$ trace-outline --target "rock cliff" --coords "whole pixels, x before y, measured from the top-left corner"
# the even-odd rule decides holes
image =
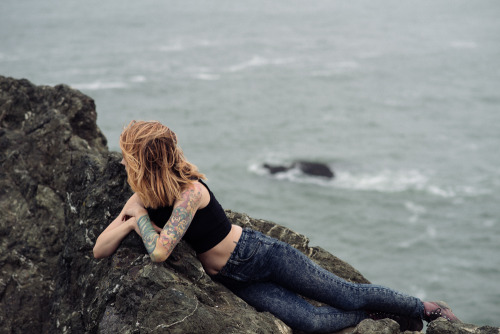
[[[96,237],[117,214],[130,193],[118,153],[108,151],[105,138],[96,124],[96,108],[92,99],[65,85],[52,87],[32,85],[28,80],[17,80],[0,76],[0,303],[0,333],[288,333],[292,330],[270,314],[257,312],[221,285],[212,281],[205,273],[191,248],[182,241],[164,264],[153,264],[145,254],[141,239],[131,233],[112,257],[100,260],[93,259],[92,250]],[[226,212],[232,223],[252,227],[292,244],[326,268],[351,281],[368,282],[361,274],[349,265],[318,247],[309,247],[307,238],[281,226],[231,211]],[[498,333],[498,329],[434,321],[426,333]],[[365,320],[357,327],[345,331],[357,333],[397,333],[399,328],[395,322],[388,320],[377,321]]]

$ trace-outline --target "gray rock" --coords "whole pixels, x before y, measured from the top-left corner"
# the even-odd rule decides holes
[[[165,263],[155,264],[150,261],[138,236],[131,232],[113,256],[98,261],[93,258],[92,249],[97,236],[118,213],[130,193],[118,153],[108,151],[105,138],[97,126],[95,106],[92,99],[67,86],[35,86],[26,80],[17,80],[0,76],[0,286],[0,333],[292,333],[291,329],[270,314],[257,312],[223,286],[213,281],[205,273],[193,250],[184,242],[180,243]],[[269,221],[254,219],[246,215],[228,210],[227,215],[233,223],[254,228],[290,243],[332,272],[353,282],[368,282],[361,274],[349,265],[318,247],[309,247],[306,237]],[[395,332],[394,322],[384,320],[375,322],[366,320],[354,329],[345,329],[343,333]],[[448,323],[434,325],[431,333],[449,333]],[[461,325],[452,324],[454,330],[462,330]],[[483,328],[479,333],[493,333]]]
[[[376,321],[370,319],[366,319],[361,322],[352,332],[354,334],[396,334],[400,333],[400,328],[397,322],[393,320],[389,319],[384,319]]]
[[[275,175],[273,174],[283,173],[291,170],[296,169],[302,173],[309,176],[322,177],[329,179],[334,178],[334,173],[328,165],[324,163],[315,162],[300,160],[298,160],[289,165],[271,165],[267,163],[263,163],[262,167],[268,170],[270,174]]]

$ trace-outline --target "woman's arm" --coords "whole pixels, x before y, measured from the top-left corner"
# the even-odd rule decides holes
[[[187,230],[192,220],[202,201],[202,185],[198,183],[193,183],[189,188],[182,192],[180,200],[175,201],[172,213],[160,234],[157,233],[147,214],[141,215],[137,221],[137,225],[146,248],[151,258],[155,262],[161,262],[166,260]]]
[[[131,218],[125,221],[120,214],[99,236],[97,239],[93,249],[93,253],[95,258],[101,258],[109,256],[117,249],[121,242],[130,232],[134,230],[134,225]]]
[[[129,199],[120,213],[117,218],[112,221],[108,226],[99,236],[96,241],[93,251],[95,258],[101,258],[109,256],[116,250],[125,236],[135,229],[138,234],[139,230],[136,223],[136,219],[126,214],[126,211],[130,211],[130,208],[136,205],[140,200],[138,195],[134,194]],[[158,231],[162,231],[154,224],[153,225]]]

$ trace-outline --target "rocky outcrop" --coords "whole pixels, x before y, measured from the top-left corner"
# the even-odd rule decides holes
[[[130,193],[118,153],[108,151],[105,138],[97,126],[95,106],[92,99],[64,85],[52,87],[33,85],[26,80],[0,77],[0,333],[292,333],[291,329],[270,314],[257,312],[221,285],[212,281],[204,272],[192,249],[182,241],[167,261],[160,264],[152,263],[144,251],[141,240],[132,232],[112,257],[95,261],[92,250],[96,237],[117,214]],[[227,215],[234,223],[255,228],[292,244],[326,268],[351,281],[368,282],[361,274],[349,265],[318,247],[309,247],[307,237],[267,221],[254,219],[243,214],[227,211]],[[364,320],[359,326],[344,332],[367,333],[395,333],[399,331],[397,324],[389,320],[375,321]],[[436,321],[428,328],[428,333],[465,333],[465,326]],[[472,333],[490,333],[497,329],[472,327]]]
[[[272,175],[287,172],[291,170],[297,170],[305,175],[325,178],[330,179],[334,178],[335,174],[326,163],[313,162],[300,160],[292,163],[288,165],[273,165],[265,163],[261,166],[268,171]]]

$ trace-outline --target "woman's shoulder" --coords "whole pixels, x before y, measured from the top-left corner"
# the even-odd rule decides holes
[[[178,202],[188,201],[195,205],[199,210],[207,206],[210,201],[210,192],[207,187],[204,183],[197,180],[187,185],[181,193],[181,197]]]
[[[199,189],[201,192],[202,197],[200,201],[200,204],[198,209],[202,209],[204,208],[210,203],[211,199],[211,193],[207,185],[201,180],[200,180],[195,183],[197,184]]]

